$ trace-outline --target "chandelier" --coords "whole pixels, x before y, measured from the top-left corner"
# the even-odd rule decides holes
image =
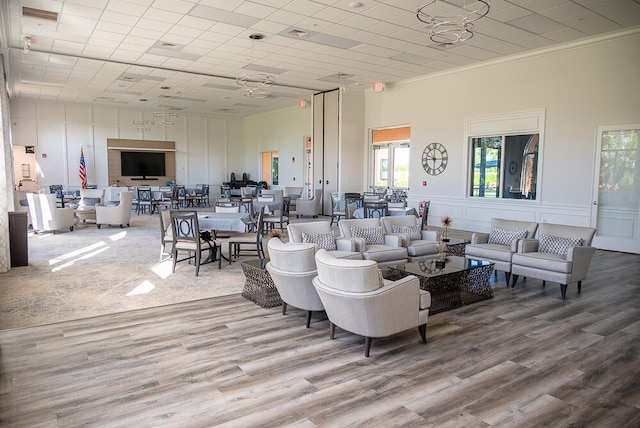
[[[270,93],[269,90],[275,83],[275,79],[273,76],[260,74],[256,75],[243,74],[236,77],[236,83],[239,85],[244,87],[244,96],[251,98],[264,98],[268,97]]]
[[[427,28],[430,32],[430,38],[433,42],[441,44],[453,44],[466,41],[473,37],[474,22],[487,15],[490,9],[490,0],[458,0],[447,2],[440,0],[419,0],[416,15],[417,19],[423,23],[427,24]],[[452,5],[457,6],[456,10],[440,15],[436,15],[439,6],[442,8],[449,7]]]

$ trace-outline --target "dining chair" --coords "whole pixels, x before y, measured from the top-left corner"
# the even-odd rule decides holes
[[[159,209],[159,211],[161,238],[160,261],[163,261],[165,255],[171,256],[173,252],[167,252],[166,250],[167,244],[173,244],[173,235],[171,223],[171,214],[169,209]]]
[[[353,217],[355,210],[359,208],[362,208],[363,204],[363,198],[361,194],[355,193],[345,193],[345,207],[346,215],[345,217],[349,219]]]
[[[421,209],[422,225],[421,223],[422,230],[426,230],[427,226],[428,215],[429,211],[430,201],[421,201],[418,206],[422,208]]]
[[[256,229],[255,232],[251,232],[235,235],[230,237],[228,243],[229,247],[229,263],[230,265],[234,257],[238,258],[241,254],[242,248],[244,246],[250,248],[245,250],[258,255],[258,258],[262,259],[266,258],[265,255],[262,242],[262,234],[264,226],[264,214],[265,208],[263,205],[259,211]]]
[[[340,219],[346,217],[346,206],[340,204],[341,201],[339,192],[331,192],[332,208],[332,216],[330,225],[332,226],[334,221],[337,223]]]
[[[175,272],[176,262],[181,261],[194,259],[195,267],[195,276],[198,276],[202,258],[202,252],[207,250],[208,254],[207,261],[218,261],[218,268],[221,269],[221,244],[214,240],[206,240],[201,238],[201,234],[199,229],[197,211],[182,211],[170,210],[173,239],[173,244],[172,255],[173,261],[172,272]],[[178,259],[178,252],[187,252],[188,256],[182,259]]]
[[[265,231],[272,230],[278,224],[280,229],[284,229],[285,225],[289,225],[289,217],[290,203],[291,201],[289,197],[284,197],[283,200],[281,209],[276,210],[272,213],[264,216]]]
[[[388,215],[388,206],[387,202],[373,202],[364,200],[363,204],[364,218],[379,218],[384,217]]]
[[[153,214],[153,209],[152,192],[150,187],[145,187],[139,186],[136,190],[137,197],[136,212],[139,216],[140,212],[144,213],[148,208],[149,214]]]

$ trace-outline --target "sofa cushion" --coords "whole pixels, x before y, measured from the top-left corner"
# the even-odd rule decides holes
[[[407,247],[408,253],[411,257],[429,255],[434,255],[438,253],[437,246],[436,242],[421,240],[412,241]]]
[[[420,225],[411,225],[411,226],[392,224],[392,233],[404,233],[408,235],[410,240],[417,240],[421,239],[421,230]]]
[[[362,255],[365,260],[373,260],[380,263],[387,262],[402,260],[407,260],[407,249],[403,247],[393,247],[385,245],[372,245],[367,247],[366,251],[362,252]]]
[[[527,230],[511,230],[499,228],[491,228],[488,239],[488,244],[496,244],[501,245],[510,246],[514,238],[527,238]]]
[[[351,227],[350,230],[351,236],[355,238],[364,238],[366,245],[383,245],[385,241],[383,233],[382,226],[376,227]]]
[[[420,299],[419,308],[422,309],[427,309],[431,307],[431,297],[430,292],[421,289],[420,292]]]
[[[581,238],[569,238],[554,236],[553,235],[541,234],[539,238],[538,252],[558,254],[563,256],[567,255],[569,247],[575,246],[579,246],[583,243]]]
[[[327,250],[329,251],[333,251],[337,249],[336,240],[335,236],[333,232],[320,233],[316,234],[309,234],[302,231],[302,243],[314,243],[318,245],[318,248]]]

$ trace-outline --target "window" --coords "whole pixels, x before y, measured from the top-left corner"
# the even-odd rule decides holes
[[[410,127],[402,127],[398,128],[393,128],[377,129],[372,132],[372,141],[371,148],[373,153],[372,158],[372,187],[381,189],[385,189],[388,187],[396,189],[408,189],[409,185],[409,171],[410,147],[409,143],[410,131]]]
[[[537,158],[539,134],[527,134],[525,135],[477,137],[471,139],[473,164],[470,196],[490,198],[536,199]]]
[[[273,185],[278,185],[278,176],[279,172],[278,169],[279,152],[275,151],[276,152],[262,152],[262,180]]]
[[[538,200],[538,172],[539,152],[544,119],[544,110],[473,119],[466,121],[469,141],[469,196],[481,198]]]

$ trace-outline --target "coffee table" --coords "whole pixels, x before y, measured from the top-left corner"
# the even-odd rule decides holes
[[[243,297],[265,308],[269,308],[282,305],[282,301],[277,289],[269,273],[264,266],[266,265],[267,259],[256,259],[241,262],[241,266],[246,277],[246,281],[241,294]]]
[[[444,268],[440,269],[435,267],[435,260],[428,260],[389,267],[385,276],[389,279],[395,280],[410,275],[416,275],[420,281],[420,288],[430,292],[432,304],[430,310],[430,314],[434,314],[492,298],[493,292],[489,282],[494,266],[491,262],[455,256],[449,256]]]

